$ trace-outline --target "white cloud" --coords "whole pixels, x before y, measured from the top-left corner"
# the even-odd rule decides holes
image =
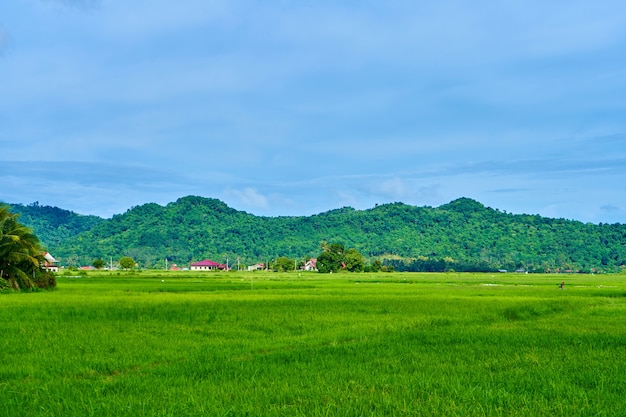
[[[388,180],[384,180],[380,182],[377,186],[375,191],[380,195],[385,197],[394,199],[399,200],[411,200],[414,198],[415,194],[413,187],[404,180],[398,177],[393,178]]]
[[[249,208],[256,209],[264,210],[268,208],[268,198],[261,194],[254,188],[250,187],[247,187],[241,190],[237,189],[232,189],[225,192],[225,196],[231,196],[236,199],[242,204]]]

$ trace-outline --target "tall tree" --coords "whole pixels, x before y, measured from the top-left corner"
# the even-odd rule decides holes
[[[52,273],[43,270],[41,266],[44,260],[43,255],[44,251],[39,240],[32,230],[18,221],[19,215],[12,213],[4,205],[0,209],[0,277],[8,281],[14,289],[26,289],[54,287],[56,282]]]
[[[274,270],[278,272],[287,272],[296,270],[297,264],[297,260],[286,257],[279,257],[274,261],[272,266]]]
[[[103,259],[99,258],[93,260],[92,264],[95,268],[99,270],[103,268],[105,266],[105,262]]]
[[[337,272],[342,269],[352,272],[361,272],[364,270],[365,260],[362,254],[353,248],[346,250],[344,245],[339,243],[333,243],[329,245],[324,242],[321,247],[322,252],[317,259],[317,267],[319,272],[324,273]]]
[[[317,268],[320,273],[328,273],[337,272],[344,266],[344,260],[345,248],[343,244],[337,243],[333,243],[329,245],[326,242],[322,242],[321,246],[322,252],[317,259]]]
[[[355,249],[351,248],[346,252],[345,257],[345,267],[348,271],[353,272],[363,272],[365,265],[365,259],[362,254]]]
[[[131,269],[135,267],[135,261],[132,257],[124,256],[126,257],[122,257],[119,262],[121,267],[126,270],[127,269]]]

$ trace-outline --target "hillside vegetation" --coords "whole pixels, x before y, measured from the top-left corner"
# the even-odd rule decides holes
[[[270,260],[279,257],[301,258],[318,256],[321,242],[339,242],[362,253],[369,260],[379,259],[398,270],[411,271],[521,269],[539,272],[558,271],[620,271],[626,260],[626,224],[587,224],[571,220],[546,218],[538,215],[512,214],[489,208],[471,199],[462,198],[438,207],[419,207],[398,203],[386,204],[362,211],[346,207],[311,216],[277,217],[261,217],[233,209],[217,199],[189,196],[164,206],[151,203],[135,207],[110,219],[79,215],[59,209],[39,206],[13,206],[14,211],[23,213],[22,220],[36,231],[54,256],[71,265],[90,265],[94,258],[118,259],[122,256],[131,256],[143,267],[164,267],[166,257],[170,264],[186,265],[191,261],[210,259],[248,264]]]
[[[20,214],[20,221],[33,229],[42,243],[51,250],[57,249],[62,243],[71,239],[80,233],[87,231],[105,220],[96,216],[82,215],[56,207],[41,205],[37,202],[27,205],[15,204],[9,205],[12,212]]]

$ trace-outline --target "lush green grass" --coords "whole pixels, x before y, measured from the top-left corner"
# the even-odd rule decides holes
[[[143,272],[132,274],[91,273],[83,278],[59,277],[57,291],[0,295],[0,416],[141,416],[224,415],[461,416],[626,416],[626,276],[479,274],[380,274],[164,273]],[[557,289],[564,276],[565,290]]]

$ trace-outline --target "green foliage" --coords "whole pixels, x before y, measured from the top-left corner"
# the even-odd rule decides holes
[[[48,239],[49,251],[66,265],[89,265],[94,258],[131,256],[148,268],[164,268],[166,257],[170,263],[185,265],[192,261],[210,259],[224,263],[228,259],[240,259],[243,264],[251,264],[281,257],[301,259],[319,254],[319,241],[340,242],[362,254],[370,261],[380,260],[395,270],[443,271],[448,269],[472,271],[505,269],[511,271],[520,269],[532,272],[578,271],[585,272],[618,272],[625,268],[626,256],[626,224],[586,224],[571,220],[545,218],[537,215],[511,214],[489,208],[471,199],[462,198],[436,208],[410,206],[402,203],[384,204],[368,210],[357,210],[347,207],[307,217],[260,217],[232,209],[219,200],[188,196],[164,207],[152,203],[132,208],[125,213],[106,220],[76,215],[39,206],[27,206],[30,224],[36,232],[58,233],[58,240]],[[336,268],[336,260],[322,256],[322,264],[330,263],[329,271]],[[59,223],[65,215],[69,223],[65,226]],[[377,267],[372,264],[369,270],[379,270],[382,265]]]
[[[275,261],[271,263],[271,269],[277,272],[287,272],[296,270],[298,265],[296,260],[286,257],[278,257]]]
[[[345,247],[342,244],[334,243],[330,245],[322,244],[322,253],[317,258],[317,268],[320,273],[330,273],[337,272],[343,268],[344,264]]]
[[[3,292],[12,290],[12,287],[8,280],[2,279],[0,277],[0,292]]]
[[[81,233],[88,231],[95,226],[106,221],[98,216],[82,215],[59,208],[39,204],[38,201],[28,205],[14,204],[8,205],[13,213],[20,214],[20,221],[35,231],[43,246],[49,248],[55,248],[64,242],[71,241],[72,238]]]
[[[322,248],[322,252],[317,259],[317,268],[320,273],[326,273],[337,272],[341,270],[345,270],[351,272],[363,272],[365,264],[365,259],[356,249],[352,248],[346,250],[344,245],[340,243],[333,243],[329,245],[324,241],[321,246]]]
[[[97,269],[101,269],[104,268],[105,264],[105,262],[103,259],[99,258],[93,260],[92,265],[93,266]]]
[[[127,257],[122,257],[119,262],[121,267],[124,269],[132,269],[134,268],[136,263],[134,259],[126,256]]]
[[[362,254],[355,249],[351,247],[345,254],[345,270],[352,272],[363,272],[365,264],[365,259]]]
[[[17,290],[24,289],[51,288],[56,285],[55,276],[50,272],[45,271],[40,267],[44,261],[43,254],[43,249],[38,238],[31,229],[25,226],[18,221],[19,214],[14,214],[5,206],[0,206],[0,280],[4,280],[12,287]]]

